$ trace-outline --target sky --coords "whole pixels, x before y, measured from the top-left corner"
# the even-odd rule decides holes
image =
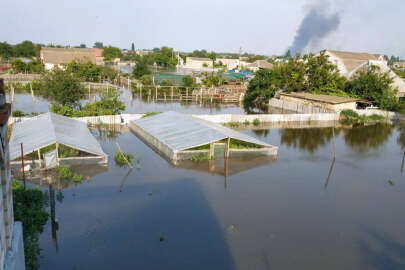
[[[172,47],[178,51],[192,51],[198,49],[213,50],[217,52],[239,52],[240,46],[243,52],[270,55],[284,54],[292,45],[303,20],[312,14],[310,11],[316,9],[325,21],[333,21],[335,25],[322,34],[311,39],[305,48],[305,52],[316,52],[322,49],[329,49],[397,55],[405,59],[405,0],[248,0],[151,0],[147,1],[126,0],[3,0],[0,12],[1,23],[0,40],[13,44],[26,40],[44,44],[77,45],[84,43],[90,47],[97,41],[122,48],[131,48],[131,42],[138,50],[164,46]],[[311,35],[311,31],[325,25],[317,20],[312,20],[314,24],[306,27],[304,34]],[[312,22],[309,17],[306,21]]]

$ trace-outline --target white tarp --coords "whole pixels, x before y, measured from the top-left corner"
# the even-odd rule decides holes
[[[13,160],[21,156],[20,144],[23,143],[24,155],[28,154],[36,150],[53,144],[57,142],[72,148],[98,156],[106,156],[97,140],[93,136],[90,132],[86,124],[80,121],[67,117],[48,112],[46,113],[22,122],[15,123],[12,132],[10,143],[10,160]]]
[[[153,116],[143,118],[138,120],[132,121],[132,123],[151,135],[166,145],[174,151],[180,151],[218,141],[229,137],[235,139],[267,147],[272,147],[271,145],[244,134],[218,124],[176,112],[170,111]]]
[[[58,164],[57,160],[57,156],[56,149],[51,151],[50,151],[44,154],[43,156],[45,163],[45,167],[48,168],[55,168]]]

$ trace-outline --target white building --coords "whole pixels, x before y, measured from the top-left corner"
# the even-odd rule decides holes
[[[373,65],[379,67],[381,72],[388,72],[393,79],[392,87],[397,88],[398,92],[397,97],[405,97],[405,84],[404,80],[394,73],[387,64],[382,54],[378,54],[360,53],[347,52],[330,50],[326,50],[325,54],[329,56],[329,61],[336,65],[338,67],[339,73],[349,79],[351,79],[356,72],[362,70],[366,70],[369,66]]]

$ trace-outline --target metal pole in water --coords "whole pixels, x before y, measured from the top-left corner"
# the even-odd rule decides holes
[[[23,147],[23,143],[19,144],[21,145],[21,153],[22,169],[23,176],[24,186],[24,190],[26,187],[25,175],[24,162]]]

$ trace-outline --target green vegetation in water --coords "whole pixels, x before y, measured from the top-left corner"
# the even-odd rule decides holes
[[[229,126],[232,127],[239,127],[240,125],[240,123],[238,122],[229,122]]]
[[[122,153],[118,151],[116,151],[114,155],[114,159],[116,164],[117,165],[121,167],[128,165],[128,161],[131,165],[132,164],[133,156],[132,154],[126,153]]]
[[[243,123],[245,126],[250,125],[250,122],[247,120],[246,119]]]
[[[387,182],[391,185],[394,185],[395,183],[394,179],[391,179]]]
[[[141,167],[138,163],[136,167],[136,168],[138,171],[141,170]]]
[[[72,178],[73,174],[69,166],[65,165],[61,165],[63,166],[58,166],[56,169],[56,171],[58,175],[59,179],[63,180],[67,180]]]
[[[342,110],[340,114],[341,116],[341,122],[345,124],[358,124],[362,125],[367,124],[371,124],[379,122],[385,120],[385,117],[380,115],[374,114],[373,114],[369,116],[364,115],[360,115],[356,112],[352,110]]]
[[[27,270],[33,270],[39,268],[38,256],[40,255],[40,250],[38,239],[39,235],[43,230],[43,228],[47,221],[49,216],[45,209],[45,204],[46,202],[44,194],[38,189],[24,189],[23,185],[14,180],[12,183],[13,198],[14,220],[22,222],[23,226],[24,253],[25,257],[25,265]]]
[[[263,148],[262,146],[255,144],[231,138],[230,141],[230,148],[233,149],[240,149],[259,148]],[[188,149],[186,149],[190,151],[199,150],[209,150],[211,145],[207,144],[205,145],[204,145]],[[222,143],[226,144],[227,143],[227,139],[223,139],[223,140],[218,141],[218,143]]]
[[[165,240],[165,237],[162,235],[159,236],[159,241],[162,242]]]
[[[76,183],[81,183],[83,179],[83,176],[79,174],[76,174],[76,172],[73,176],[73,182]]]
[[[143,116],[142,118],[148,117],[160,114],[162,112],[146,112]]]
[[[140,156],[141,155],[137,154],[137,162],[139,165],[140,161]]]
[[[58,156],[59,158],[76,157],[80,155],[80,151],[61,144],[59,144],[58,149]],[[40,150],[41,157],[43,154],[56,149],[56,144],[51,144],[53,145],[50,145],[41,149]],[[27,155],[28,156],[33,159],[38,159],[38,151],[35,151]]]
[[[253,125],[255,126],[259,126],[260,124],[260,120],[257,118],[253,120]]]
[[[191,157],[191,161],[195,162],[199,162],[203,161],[210,160],[210,158],[209,153],[196,153]]]

